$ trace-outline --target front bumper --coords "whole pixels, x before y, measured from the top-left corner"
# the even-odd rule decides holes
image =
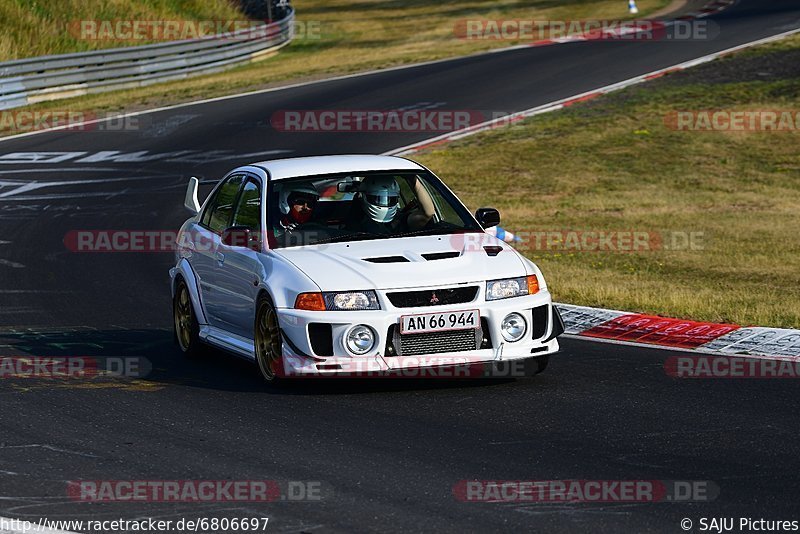
[[[563,332],[563,324],[547,290],[532,295],[488,302],[483,300],[453,305],[419,308],[392,308],[373,311],[345,312],[333,311],[317,312],[289,309],[279,309],[280,324],[285,336],[283,366],[283,376],[408,376],[423,375],[419,370],[427,370],[427,376],[438,375],[444,377],[467,376],[498,376],[493,366],[502,365],[508,373],[524,375],[526,366],[536,365],[535,358],[557,352],[559,348],[556,337]],[[393,354],[393,331],[402,315],[421,313],[446,313],[479,308],[485,337],[490,340],[490,346],[465,351],[439,352],[432,354]],[[367,355],[357,356],[349,353],[342,340],[349,327],[362,323],[372,329],[376,337],[374,348]],[[505,316],[513,312],[521,313],[528,322],[527,332],[520,341],[511,343],[503,340],[499,326]],[[320,335],[313,325],[330,325],[330,330],[325,330],[325,336],[330,336],[330,343],[312,342],[312,335]]]
[[[390,365],[381,357],[354,360],[349,362],[323,363],[302,356],[284,355],[282,368],[278,374],[284,378],[336,377],[341,378],[440,378],[448,379],[459,378],[519,378],[536,374],[541,366],[540,360],[545,356],[556,352],[560,349],[554,338],[548,351],[536,355],[503,360],[486,360],[479,357],[463,357],[439,355],[420,357],[405,357],[401,365]]]

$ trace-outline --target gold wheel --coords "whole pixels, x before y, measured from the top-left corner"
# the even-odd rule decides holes
[[[192,352],[196,345],[195,334],[195,322],[191,300],[188,290],[184,282],[180,282],[174,300],[174,324],[177,341],[182,352],[187,353]]]
[[[276,311],[269,301],[264,300],[259,304],[255,327],[255,350],[257,363],[264,379],[272,382],[276,376],[276,369],[281,359],[282,340]]]

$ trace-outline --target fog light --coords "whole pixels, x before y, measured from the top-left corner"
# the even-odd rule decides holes
[[[515,342],[521,339],[525,335],[527,328],[526,320],[518,313],[511,313],[504,318],[501,324],[501,333],[504,339],[509,342]]]
[[[352,353],[358,355],[363,355],[373,348],[375,340],[375,336],[373,332],[368,326],[362,325],[356,325],[349,330],[345,335],[345,344],[347,349]]]

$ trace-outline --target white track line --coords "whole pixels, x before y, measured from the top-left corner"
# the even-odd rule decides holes
[[[222,96],[198,100],[138,111],[113,115],[106,117],[23,133],[4,137],[0,137],[0,142],[56,131],[68,129],[76,129],[82,126],[169,110],[209,103],[292,89],[300,87],[337,81],[382,73],[402,70],[471,58],[491,54],[507,52],[531,47],[527,45],[515,45],[507,47],[460,56],[403,65],[379,69],[375,69],[321,79],[302,82]]]
[[[783,39],[800,32],[800,28],[792,30],[743,44],[714,53],[647,73],[602,87],[544,104],[482,123],[427,139],[385,152],[384,155],[391,155],[400,156],[414,153],[431,145],[452,141],[478,133],[507,125],[529,117],[561,109],[566,105],[579,101],[615,91],[648,81],[671,72],[682,70],[712,61],[720,57],[751,47]]]
[[[379,69],[375,69],[344,75],[340,75],[322,79],[296,83],[269,88],[198,100],[133,112],[117,114],[107,117],[87,121],[8,136],[0,138],[0,143],[9,140],[21,138],[48,132],[63,130],[68,128],[72,129],[82,126],[164,111],[208,103],[291,89],[317,84],[331,82],[381,73],[390,72],[449,62],[491,54],[502,53],[531,47],[528,43],[504,47],[461,56],[446,58]]]

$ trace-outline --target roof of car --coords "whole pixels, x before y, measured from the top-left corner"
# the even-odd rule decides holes
[[[353,172],[396,170],[425,170],[421,165],[407,159],[390,156],[368,155],[332,155],[326,156],[300,157],[265,161],[251,164],[268,170],[271,180],[278,180],[287,178]]]

